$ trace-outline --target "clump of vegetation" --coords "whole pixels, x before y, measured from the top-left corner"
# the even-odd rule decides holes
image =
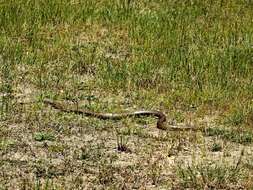
[[[242,160],[243,152],[242,150],[240,157],[234,165],[230,166],[226,163],[206,162],[186,167],[178,166],[176,170],[177,174],[180,178],[179,184],[177,184],[179,189],[191,188],[194,189],[206,189],[204,188],[213,189],[232,189],[245,188],[243,185],[243,180],[247,181],[247,176],[245,175],[245,171],[242,165]]]
[[[45,141],[46,140],[51,141],[55,140],[55,138],[53,134],[42,132],[38,132],[40,133],[35,133],[34,136],[34,140],[37,141]]]
[[[214,142],[211,148],[212,153],[213,152],[217,152],[222,150],[222,145],[219,143],[215,142],[215,144]]]
[[[230,129],[226,129],[220,128],[214,127],[216,128],[208,128],[205,130],[205,134],[209,136],[217,136],[225,140],[229,140],[230,141],[239,143],[243,144],[247,144],[252,143],[253,139],[253,135],[251,131],[239,131],[239,130],[234,128]]]

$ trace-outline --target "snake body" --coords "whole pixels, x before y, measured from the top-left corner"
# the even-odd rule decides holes
[[[71,113],[79,114],[105,120],[118,120],[129,117],[151,116],[157,117],[157,128],[163,130],[169,129],[178,131],[183,130],[198,130],[198,128],[190,127],[180,127],[176,126],[167,128],[166,123],[166,116],[163,112],[154,110],[143,110],[126,113],[100,113],[82,109],[69,107],[58,101],[54,101],[49,99],[44,99],[44,103],[49,105],[56,109],[57,109],[64,112]]]
[[[68,113],[72,113],[79,114],[105,120],[118,120],[129,117],[151,116],[157,117],[158,118],[157,123],[157,128],[160,129],[165,130],[166,128],[165,124],[166,120],[166,116],[163,112],[154,110],[145,110],[137,111],[126,113],[100,113],[82,109],[75,108],[71,108],[62,104],[62,103],[48,99],[44,99],[43,103],[50,105],[54,108]]]

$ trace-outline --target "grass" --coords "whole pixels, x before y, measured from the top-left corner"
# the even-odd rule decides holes
[[[217,163],[204,163],[194,166],[189,166],[185,168],[183,168],[179,166],[177,170],[179,176],[180,176],[181,180],[179,183],[181,187],[195,189],[201,189],[205,188],[212,189],[234,189],[243,188],[240,183],[242,179],[246,177],[244,173],[243,174],[244,170],[241,166],[238,165],[241,163],[238,163],[234,166],[230,166]]]
[[[97,1],[37,0],[1,0],[0,5],[0,148],[1,160],[6,166],[1,165],[0,186],[14,189],[30,186],[35,189],[50,189],[50,183],[56,189],[70,189],[82,187],[89,183],[91,187],[122,188],[137,188],[143,186],[149,188],[171,188],[170,179],[182,179],[178,172],[171,176],[163,163],[175,157],[181,158],[185,153],[191,160],[192,152],[204,149],[207,154],[218,154],[224,151],[222,146],[212,139],[217,139],[238,147],[243,146],[248,147],[252,142],[253,110],[253,45],[252,1],[211,1],[207,0],[179,1],[165,1],[101,0]],[[182,123],[186,125],[199,125],[206,128],[203,133],[183,132],[157,132],[153,127],[155,120],[143,118],[136,120],[129,118],[119,122],[105,121],[57,112],[41,103],[44,97],[55,99],[72,101],[90,110],[102,112],[116,112],[139,109],[158,109],[164,111],[169,117],[170,123]],[[18,178],[18,182],[14,182],[7,176],[13,176],[16,170],[22,176],[24,172],[36,177],[35,166],[38,160],[42,160],[40,166],[45,175],[31,179],[28,174]],[[225,165],[217,168],[207,168],[207,178],[220,171],[224,173],[230,172],[229,166]],[[229,174],[223,185],[227,187],[233,181]],[[194,175],[199,172],[199,167],[190,166]],[[242,186],[248,187],[249,183],[238,175],[238,179],[242,179]],[[47,174],[50,170],[56,173],[50,180]],[[149,159],[157,160],[157,164],[147,163]],[[178,188],[184,188],[186,183],[180,182]],[[19,104],[30,101],[38,101],[33,104]],[[231,152],[235,152],[237,148],[231,148]],[[84,171],[84,166],[90,172]],[[246,171],[251,174],[249,167]],[[43,141],[43,147],[39,141]]]
[[[53,141],[54,140],[54,136],[52,134],[48,133],[35,133],[34,138],[34,140],[39,141],[46,141],[44,140]]]
[[[233,129],[233,127],[231,130],[220,128],[208,128],[205,132],[206,135],[209,136],[219,136],[219,137],[230,141],[239,143],[244,144],[248,144],[252,143],[253,137],[253,136],[252,132],[248,130],[249,131],[242,131],[237,129]]]

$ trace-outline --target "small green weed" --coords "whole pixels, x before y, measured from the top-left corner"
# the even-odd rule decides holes
[[[211,151],[213,152],[217,152],[222,150],[222,145],[219,143],[216,142],[212,144]]]
[[[16,144],[15,140],[7,139],[3,139],[1,140],[0,141],[0,151],[3,150],[5,150],[15,145]]]
[[[46,141],[46,140],[50,141],[54,141],[55,139],[54,135],[49,133],[43,132],[37,132],[39,133],[35,133],[34,136],[34,140],[37,141]]]

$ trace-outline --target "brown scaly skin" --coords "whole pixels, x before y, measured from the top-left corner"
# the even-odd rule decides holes
[[[65,112],[72,113],[80,114],[88,116],[96,117],[97,118],[106,120],[108,119],[113,120],[117,120],[128,117],[132,117],[149,116],[154,116],[158,118],[157,124],[157,128],[164,130],[166,129],[165,123],[166,121],[166,115],[163,113],[159,111],[138,111],[127,113],[112,114],[110,113],[100,113],[94,112],[87,110],[70,108],[66,106],[59,102],[53,101],[49,99],[45,99],[43,102],[46,104],[50,105],[56,109],[58,109]]]
[[[82,115],[94,117],[101,119],[108,120],[119,120],[123,118],[130,117],[150,116],[154,116],[158,118],[157,124],[157,128],[163,130],[168,130],[166,129],[172,130],[176,130],[174,131],[181,130],[198,130],[198,128],[190,127],[167,127],[166,122],[166,115],[162,112],[161,111],[149,110],[137,111],[126,113],[113,114],[111,113],[99,113],[81,109],[77,108],[71,108],[67,106],[62,103],[48,99],[44,99],[44,103],[52,106],[53,108],[58,109],[65,112],[70,113],[82,114]]]

